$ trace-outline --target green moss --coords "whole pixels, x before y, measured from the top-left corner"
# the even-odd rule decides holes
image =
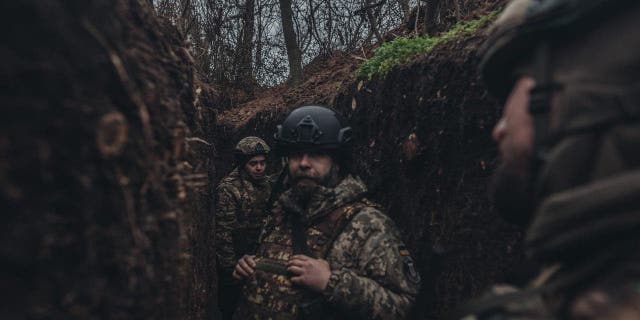
[[[427,35],[420,37],[401,37],[385,43],[375,50],[375,55],[362,64],[358,71],[358,77],[363,78],[370,79],[375,75],[383,76],[396,65],[406,61],[410,58],[422,53],[428,52],[437,45],[454,39],[461,36],[475,31],[491,22],[497,15],[499,11],[494,11],[477,19],[458,23],[450,29],[436,37],[431,37]]]

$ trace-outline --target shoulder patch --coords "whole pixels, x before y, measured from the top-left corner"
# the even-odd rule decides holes
[[[408,280],[414,283],[421,283],[421,278],[413,258],[412,258],[408,249],[403,245],[398,246],[398,251],[401,257],[402,257],[403,269],[405,275]]]

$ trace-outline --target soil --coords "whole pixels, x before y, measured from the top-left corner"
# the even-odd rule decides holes
[[[305,67],[303,72],[305,81],[296,87],[290,87],[285,83],[273,88],[257,93],[254,99],[225,111],[220,114],[217,119],[217,124],[227,130],[235,131],[247,126],[248,122],[265,113],[286,113],[294,105],[300,105],[308,103],[317,103],[330,104],[342,88],[343,84],[353,82],[358,64],[363,58],[356,55],[343,52],[334,52],[331,56],[317,58]]]
[[[490,99],[476,75],[477,63],[476,49],[483,39],[482,31],[438,47],[430,53],[392,70],[385,78],[352,84],[349,92],[336,98],[335,107],[349,118],[356,134],[354,155],[357,171],[367,182],[373,199],[383,204],[402,232],[409,247],[414,250],[422,273],[427,279],[416,312],[416,318],[439,317],[463,301],[480,294],[492,283],[504,281],[504,277],[522,258],[520,230],[501,221],[492,209],[486,192],[492,170],[496,163],[496,149],[490,138],[490,133],[500,111],[498,104]]]
[[[85,0],[58,2],[28,0],[3,2],[0,11],[14,28],[3,28],[2,70],[3,88],[1,99],[5,116],[0,117],[0,201],[3,205],[0,251],[2,259],[0,276],[4,293],[0,319],[202,319],[211,317],[213,254],[210,207],[213,167],[209,155],[214,153],[212,131],[215,114],[195,101],[199,94],[195,90],[191,60],[176,29],[171,24],[156,17],[147,1],[121,0]]]

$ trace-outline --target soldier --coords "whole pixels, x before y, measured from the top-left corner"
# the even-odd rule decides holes
[[[400,239],[400,234],[390,219],[380,211],[379,206],[364,198],[366,187],[360,179],[350,174],[349,148],[352,132],[340,115],[325,106],[307,105],[292,111],[276,132],[277,149],[287,160],[288,188],[277,200],[255,256],[248,255],[239,260],[234,272],[234,277],[246,280],[242,299],[237,311],[239,319],[399,319],[406,318],[420,286],[420,278],[409,252]]]
[[[218,263],[219,279],[219,306],[224,319],[231,319],[236,306],[240,288],[232,277],[233,270],[238,259],[245,254],[254,254],[257,247],[259,234],[263,226],[266,215],[265,209],[271,193],[271,186],[265,172],[266,168],[266,158],[271,150],[266,142],[257,137],[248,136],[240,140],[234,149],[234,161],[235,167],[231,173],[221,180],[217,188],[218,200],[216,210],[216,251]]]
[[[470,318],[495,319],[640,319],[640,110],[640,3],[636,0],[516,0],[511,3],[496,22],[485,45],[481,71],[490,91],[505,102],[503,115],[493,131],[494,139],[499,143],[502,165],[497,172],[493,191],[496,205],[506,216],[528,226],[525,243],[530,256],[545,267],[525,290],[481,300],[464,310],[475,314]]]

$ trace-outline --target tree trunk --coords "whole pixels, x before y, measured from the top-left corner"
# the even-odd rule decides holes
[[[283,30],[283,33],[286,47],[290,71],[289,80],[292,85],[299,84],[302,80],[302,63],[301,52],[297,42],[293,24],[293,16],[291,0],[279,0]]]
[[[253,41],[255,30],[255,0],[246,0],[243,8],[242,19],[242,29],[236,52],[237,61],[236,66],[236,72],[235,83],[237,87],[245,89],[250,93],[255,85],[255,81],[253,73],[252,55],[253,51]]]
[[[440,0],[429,0],[427,3],[426,15],[425,24],[426,28],[426,32],[430,35],[435,35],[437,32],[437,24],[440,12]]]
[[[370,29],[372,34],[375,35],[376,39],[377,39],[378,43],[382,43],[382,36],[379,31],[377,27],[378,23],[378,16],[374,11],[375,8],[383,3],[382,1],[374,5],[371,4],[371,0],[367,0],[366,3],[367,8],[366,11],[366,15],[368,20],[370,24]]]
[[[254,73],[258,72],[262,69],[263,65],[262,59],[263,51],[263,43],[264,27],[262,21],[262,12],[261,3],[258,4],[258,9],[257,13],[258,15],[257,19],[258,23],[257,27],[258,27],[255,44]]]
[[[410,17],[410,13],[409,0],[398,0],[398,2],[402,12],[403,22],[405,24],[409,21]]]

